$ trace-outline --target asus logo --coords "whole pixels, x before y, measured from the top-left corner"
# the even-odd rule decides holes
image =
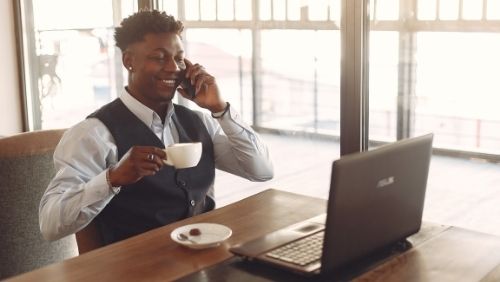
[[[395,182],[395,177],[393,176],[392,176],[379,180],[376,187],[378,188],[382,188],[392,184]]]

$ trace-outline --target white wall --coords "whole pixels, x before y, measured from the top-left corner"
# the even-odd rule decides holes
[[[22,132],[22,122],[21,105],[19,84],[17,58],[14,21],[14,12],[13,1],[8,1],[0,0],[0,34],[2,38],[0,46],[0,130],[0,136],[4,136]]]

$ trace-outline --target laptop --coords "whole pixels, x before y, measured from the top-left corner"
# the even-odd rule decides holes
[[[433,133],[422,136],[401,140],[368,151],[347,155],[333,162],[327,213],[299,222],[256,239],[230,248],[230,252],[248,259],[259,261],[306,275],[332,273],[337,272],[355,262],[389,247],[405,241],[407,237],[419,231],[421,226],[427,180],[432,148]]]

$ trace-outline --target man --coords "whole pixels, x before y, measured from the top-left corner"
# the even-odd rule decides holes
[[[122,62],[128,73],[128,85],[122,92],[119,98],[103,107],[67,131],[55,150],[54,161],[57,174],[51,182],[41,200],[39,211],[41,233],[47,240],[55,240],[79,231],[92,221],[96,223],[104,244],[109,244],[214,208],[213,191],[215,168],[241,176],[253,181],[264,181],[273,178],[273,168],[266,147],[252,129],[242,122],[236,111],[222,98],[215,79],[200,64],[192,64],[185,57],[180,35],[183,29],[182,23],[160,11],[141,11],[123,20],[115,32],[116,45],[122,50]],[[203,150],[201,160],[196,167],[177,170],[173,167],[163,164],[167,154],[161,149],[172,143],[202,142]],[[176,91],[202,108],[208,109],[212,114],[195,111],[171,103]],[[194,96],[183,88],[189,84],[180,84],[184,78],[195,88]]]

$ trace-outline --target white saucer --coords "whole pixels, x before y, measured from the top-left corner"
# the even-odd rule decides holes
[[[193,249],[201,249],[219,246],[221,242],[222,242],[229,238],[232,234],[232,230],[228,227],[220,224],[210,223],[198,223],[182,226],[177,228],[171,232],[170,236],[172,240],[180,244]],[[189,235],[190,230],[196,228],[202,233],[199,235]],[[180,233],[182,233],[187,236],[189,240],[182,240],[178,237]]]

